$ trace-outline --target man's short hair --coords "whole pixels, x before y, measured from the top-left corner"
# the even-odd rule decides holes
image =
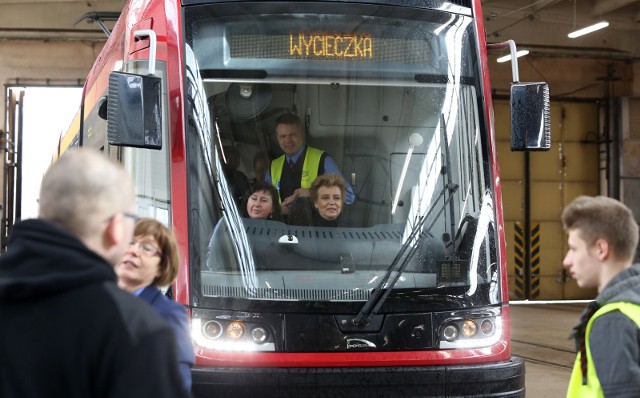
[[[288,112],[281,115],[276,119],[275,124],[276,127],[281,124],[290,125],[295,125],[301,127],[302,127],[302,122],[300,118],[296,115],[292,113]]]
[[[46,220],[82,239],[92,237],[101,231],[101,224],[116,213],[131,211],[134,203],[133,188],[130,177],[121,165],[96,150],[87,148],[75,148],[69,150],[53,164],[49,168],[43,178],[40,191],[39,204],[39,218]]]
[[[575,199],[564,209],[561,219],[565,230],[579,230],[580,237],[591,247],[598,239],[603,239],[611,245],[614,258],[621,261],[633,260],[638,242],[638,226],[630,209],[620,202],[614,199],[602,196],[591,197],[587,196],[580,196]]]

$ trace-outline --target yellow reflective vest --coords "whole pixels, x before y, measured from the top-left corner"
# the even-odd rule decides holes
[[[317,177],[321,158],[324,151],[307,146],[305,157],[302,169],[302,173],[300,187],[306,189],[310,188],[313,182]],[[272,184],[280,193],[280,182],[283,168],[285,163],[286,155],[282,155],[272,161],[270,172]]]
[[[589,343],[589,338],[592,325],[596,318],[612,311],[618,310],[635,322],[640,328],[640,305],[626,302],[616,302],[608,304],[597,310],[587,324],[585,336],[585,344],[587,359],[587,385],[582,385],[582,376],[580,360],[580,353],[577,354],[569,384],[567,394],[567,398],[588,398],[605,397],[598,379],[591,355]]]

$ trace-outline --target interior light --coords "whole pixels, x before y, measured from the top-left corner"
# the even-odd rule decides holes
[[[572,32],[568,34],[569,39],[570,38],[576,38],[593,32],[607,27],[610,24],[606,21],[602,21],[586,27]]]
[[[247,99],[251,96],[253,92],[253,88],[251,84],[240,84],[239,87],[239,93],[242,98]]]
[[[408,167],[410,162],[412,153],[415,147],[421,146],[423,139],[421,135],[417,133],[412,133],[409,137],[409,148],[406,155],[405,160],[396,191],[392,205],[391,214],[394,215],[399,202],[399,198]]]
[[[511,55],[509,54],[496,59],[498,63],[503,63],[511,60]],[[529,52],[528,50],[519,50],[518,52],[517,50],[516,57],[518,58],[526,55],[530,53]]]

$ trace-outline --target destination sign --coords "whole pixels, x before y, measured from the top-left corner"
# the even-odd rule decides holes
[[[323,34],[309,35],[301,34],[295,35],[291,34],[289,37],[289,55],[308,58],[315,57],[325,57],[330,58],[334,57],[341,58],[352,58],[368,60],[373,59],[373,39],[370,37],[363,37],[355,35],[333,35]]]
[[[284,59],[342,61],[351,62],[355,61],[362,62],[382,62],[425,63],[429,58],[429,47],[427,41],[383,38],[379,38],[364,34],[342,33],[297,32],[286,35],[266,35],[232,34],[229,41],[231,58],[245,58]]]

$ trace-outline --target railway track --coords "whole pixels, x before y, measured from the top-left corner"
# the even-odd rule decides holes
[[[570,337],[571,332],[578,320],[581,312],[585,305],[583,302],[567,303],[562,302],[544,303],[526,303],[511,303],[511,344],[512,354],[525,359],[526,373],[525,383],[527,397],[560,398],[566,396],[566,390],[575,358],[575,350],[574,341]]]

